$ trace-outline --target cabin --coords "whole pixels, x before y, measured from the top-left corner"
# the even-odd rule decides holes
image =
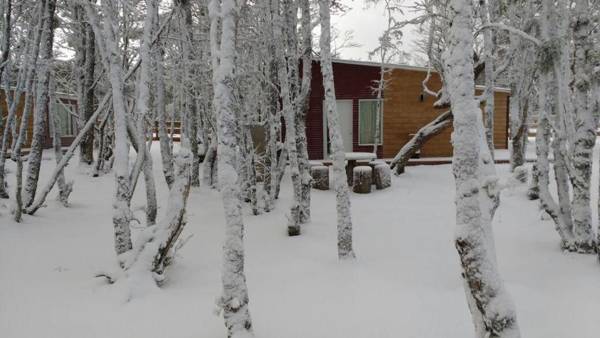
[[[384,90],[382,108],[380,112],[380,140],[377,152],[379,158],[393,158],[405,143],[409,141],[419,129],[448,109],[434,109],[435,98],[424,94],[422,88],[422,83],[427,75],[427,68],[402,65],[386,65],[392,71],[385,77],[388,81]],[[373,147],[377,105],[377,94],[372,90],[380,76],[380,64],[360,61],[334,60],[333,67],[337,106],[340,118],[345,152],[372,152]],[[309,158],[313,160],[328,159],[330,150],[324,107],[324,91],[322,83],[322,76],[319,63],[315,61],[312,68],[311,90],[308,111],[306,117],[306,128]],[[508,149],[508,111],[510,92],[507,88],[495,88],[494,140],[496,149]],[[418,157],[452,157],[452,145],[449,140],[453,128],[449,128],[428,141],[419,152]],[[441,88],[441,80],[439,74],[432,72],[428,85],[429,89],[436,91]],[[482,86],[477,91],[481,92]]]
[[[70,145],[77,134],[77,119],[78,109],[77,100],[75,96],[63,93],[55,93],[56,102],[54,106],[60,120],[59,124],[61,137],[61,145],[66,146]],[[6,96],[6,91],[0,88],[0,108],[2,119],[0,126],[0,136],[4,133],[9,109],[7,105]],[[47,121],[45,129],[46,131],[43,144],[44,149],[51,148],[53,144],[51,128],[52,124],[46,108],[46,115]],[[26,138],[23,146],[24,150],[30,147],[33,133],[33,111],[29,119],[26,132]],[[26,95],[22,94],[16,107],[17,121],[17,128],[19,128],[24,108]],[[14,96],[14,91],[12,88],[9,93]]]

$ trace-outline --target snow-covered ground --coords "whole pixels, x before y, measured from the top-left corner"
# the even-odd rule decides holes
[[[299,237],[287,238],[285,213],[290,201],[290,183],[286,179],[276,211],[258,216],[246,215],[246,260],[251,312],[256,336],[260,338],[362,338],[373,337],[458,338],[473,337],[473,330],[463,291],[457,255],[453,247],[454,215],[454,184],[449,165],[408,167],[404,175],[393,178],[392,188],[367,195],[352,194],[352,213],[357,261],[339,263],[336,250],[335,199],[333,191],[313,191],[312,220]],[[161,289],[149,290],[127,303],[128,289],[118,285],[109,285],[92,276],[115,265],[110,211],[113,189],[113,175],[91,178],[78,165],[71,165],[66,176],[76,181],[71,199],[73,205],[66,210],[53,200],[33,217],[27,215],[21,224],[13,223],[5,200],[0,200],[0,337],[13,338],[154,338],[213,338],[227,336],[221,318],[214,315],[214,301],[220,290],[220,248],[223,235],[223,210],[218,192],[202,187],[191,192],[188,209],[189,223],[182,237],[193,235],[182,250],[176,264],[168,272],[168,281]],[[597,338],[600,331],[600,266],[595,257],[561,253],[552,221],[541,219],[537,204],[524,198],[525,186],[511,186],[502,192],[502,202],[494,222],[500,270],[516,305],[523,338]],[[160,205],[165,206],[167,196],[156,145],[153,150]],[[142,180],[132,206],[143,221],[143,184]],[[45,153],[41,181],[46,179],[54,165],[51,153]],[[502,178],[508,177],[508,165],[498,165]],[[595,197],[598,185],[593,183]]]

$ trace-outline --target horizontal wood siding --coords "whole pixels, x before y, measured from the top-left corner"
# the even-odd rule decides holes
[[[426,72],[418,70],[394,69],[391,74],[389,82],[385,92],[384,115],[384,142],[383,157],[390,158],[395,156],[402,146],[421,128],[448,109],[433,109],[434,97],[422,95],[422,82],[426,76]],[[507,117],[508,93],[495,92],[495,119],[494,134],[496,148],[507,149]],[[450,140],[452,127],[432,138],[421,150],[420,157],[443,157],[452,156],[452,147]],[[436,91],[441,88],[441,81],[438,73],[432,73],[428,85],[429,89]]]

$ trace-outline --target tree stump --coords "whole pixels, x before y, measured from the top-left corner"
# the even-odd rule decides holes
[[[372,170],[370,166],[358,166],[353,168],[353,191],[356,193],[371,193],[372,177]]]
[[[321,190],[329,190],[329,167],[322,165],[316,166],[311,167],[311,175],[313,179],[313,183],[312,184],[313,188]]]
[[[379,190],[387,188],[391,186],[391,170],[388,164],[384,163],[380,163],[375,166],[374,175],[374,179],[376,187]]]

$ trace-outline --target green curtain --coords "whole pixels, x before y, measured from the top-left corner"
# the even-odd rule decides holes
[[[375,135],[377,107],[377,101],[360,101],[359,106],[359,144],[373,144]],[[381,129],[381,116],[378,122],[380,122],[379,126]],[[381,133],[379,143],[381,144]]]
[[[60,134],[63,136],[69,136],[73,134],[71,120],[71,116],[64,106],[58,103],[56,105],[56,110],[58,115],[59,121]]]

